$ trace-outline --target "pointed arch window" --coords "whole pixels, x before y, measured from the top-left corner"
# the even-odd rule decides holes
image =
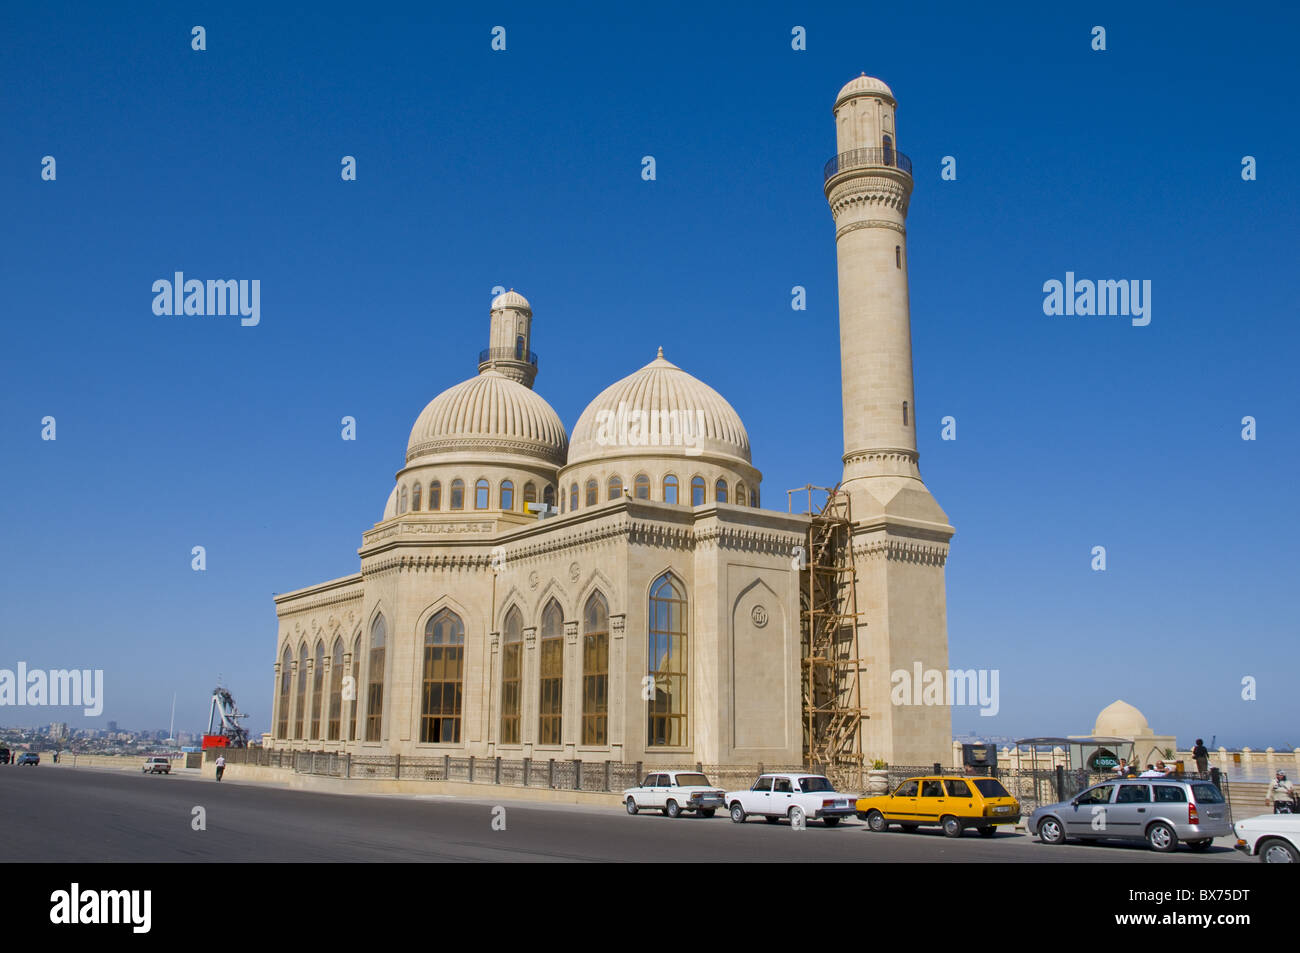
[[[525,484],[523,491],[523,500],[526,512],[529,504],[535,504],[537,501],[537,496],[536,485],[530,481]]]
[[[431,483],[429,488],[428,509],[434,511],[440,509],[441,499],[441,482],[436,480]]]
[[[552,598],[543,613],[540,637],[539,672],[539,709],[538,744],[559,746],[562,742],[563,674],[564,643],[563,638],[563,614],[558,603]]]
[[[512,481],[508,480],[503,480],[500,486],[500,508],[505,511],[513,511],[513,506],[514,485]]]
[[[884,165],[891,166],[895,165],[894,155],[893,140],[891,136],[886,134],[882,136],[883,155]]]
[[[598,502],[598,482],[593,478],[586,480],[585,489],[585,506],[595,506]]]
[[[359,688],[361,684],[360,678],[362,637],[359,631],[353,644],[351,673],[353,690],[350,704],[351,712],[349,735],[349,740],[354,741],[359,740],[359,713],[361,704]]]
[[[501,724],[500,743],[504,745],[517,745],[521,743],[520,724],[520,700],[522,657],[522,618],[518,608],[512,607],[506,615],[502,632],[502,655]]]
[[[747,498],[746,493],[746,489],[743,481],[738,481],[735,489],[734,500],[735,504],[743,506],[746,502]]]
[[[407,512],[408,504],[408,491],[406,486],[402,486],[400,492],[399,507],[398,511],[399,515]]]
[[[578,485],[575,481],[571,486],[570,491],[569,508],[570,512],[576,511],[578,507],[579,495],[579,489]]]
[[[728,487],[725,479],[720,478],[716,481],[715,488],[715,502],[726,503],[728,499]]]
[[[691,486],[691,498],[692,506],[699,506],[705,504],[706,490],[706,484],[704,478],[700,476],[697,476],[692,479]]]
[[[297,692],[294,722],[294,738],[301,740],[304,736],[304,718],[306,699],[308,649],[304,642],[300,647],[297,675]]]
[[[444,608],[435,613],[428,621],[425,628],[423,674],[423,695],[420,739],[422,743],[458,743],[461,739],[464,660],[464,624],[455,612]]]
[[[318,641],[315,654],[311,701],[310,740],[320,740],[321,716],[324,701],[324,675],[325,647],[323,641]]]
[[[336,637],[333,649],[331,665],[329,703],[327,719],[327,740],[339,741],[341,732],[343,670],[344,662],[344,644],[341,637]]]
[[[608,478],[607,489],[607,500],[613,500],[620,499],[623,495],[623,483],[620,475],[615,475]]]
[[[665,503],[678,504],[678,478],[674,475],[670,474],[664,477],[663,488],[663,499]]]
[[[367,701],[366,732],[366,741],[380,741],[382,737],[382,720],[385,666],[386,640],[386,623],[382,615],[375,619],[371,629]]]
[[[650,479],[648,475],[644,474],[639,474],[635,477],[634,484],[634,495],[636,499],[650,500]]]
[[[664,573],[652,586],[649,602],[648,631],[648,674],[653,684],[653,695],[649,703],[647,746],[682,746],[687,744],[688,689],[687,672],[688,649],[687,604],[684,588],[671,573]]]
[[[487,509],[489,505],[489,484],[486,479],[481,478],[476,482],[475,489],[475,509]]]
[[[450,486],[450,509],[455,510],[464,510],[464,501],[465,485],[463,480],[458,478],[453,480]]]
[[[418,482],[414,484],[412,492],[412,504],[411,508],[413,512],[418,512],[421,508],[422,491],[421,484]]]
[[[609,641],[608,606],[603,595],[596,591],[588,600],[584,608],[582,706],[582,745],[608,745],[608,707]]]
[[[291,649],[286,645],[281,660],[279,707],[276,737],[282,739],[288,739],[289,717],[289,712],[291,700],[292,666],[292,656]]]

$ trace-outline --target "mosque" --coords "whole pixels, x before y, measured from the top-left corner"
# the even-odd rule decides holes
[[[659,351],[648,363],[605,388],[580,415],[571,433],[534,386],[533,306],[513,289],[493,299],[478,374],[441,392],[418,415],[379,521],[362,535],[359,572],[276,596],[277,634],[272,745],[283,748],[426,757],[441,755],[683,764],[799,764],[804,757],[799,558],[808,540],[810,517],[767,508],[744,422],[724,397]],[[946,763],[952,754],[949,709],[942,706],[890,705],[891,671],[948,668],[944,568],[953,528],[919,476],[904,224],[912,188],[911,161],[896,149],[895,98],[884,82],[862,75],[844,86],[834,102],[838,152],[825,168],[825,191],[836,227],[843,395],[844,469],[839,487],[851,504],[862,694],[861,744],[866,756],[901,764]]]

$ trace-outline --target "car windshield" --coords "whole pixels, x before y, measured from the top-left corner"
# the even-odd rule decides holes
[[[985,797],[1011,797],[1007,791],[998,780],[991,778],[977,778],[970,781],[980,793]]]
[[[676,784],[679,786],[709,786],[709,782],[707,778],[704,774],[696,773],[678,773],[676,776]]]
[[[1202,803],[1224,803],[1224,798],[1221,792],[1213,784],[1205,782],[1192,784],[1192,789],[1193,795],[1196,801]]]
[[[834,787],[827,778],[819,776],[811,776],[809,777],[799,777],[799,784],[802,792],[806,793],[823,792],[834,792]]]

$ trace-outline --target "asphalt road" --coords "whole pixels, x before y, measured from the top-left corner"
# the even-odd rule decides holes
[[[1124,844],[1045,846],[1029,836],[1008,831],[986,840],[971,832],[957,840],[936,831],[873,833],[853,819],[831,830],[811,821],[803,831],[754,819],[738,826],[721,813],[711,819],[688,816],[673,821],[654,812],[629,816],[619,807],[596,809],[518,801],[435,796],[336,795],[286,790],[268,785],[179,774],[170,776],[90,769],[0,766],[0,861],[91,862],[191,862],[668,861],[854,862],[871,861],[958,862],[1249,863],[1221,839],[1206,854],[1194,855],[1184,849],[1167,856]],[[505,807],[505,830],[493,830],[494,806]],[[191,828],[196,806],[205,809],[206,831]]]

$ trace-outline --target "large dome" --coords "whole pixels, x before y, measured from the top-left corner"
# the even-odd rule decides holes
[[[607,388],[586,407],[575,426],[569,448],[568,465],[615,456],[648,455],[718,456],[751,464],[749,438],[739,415],[718,392],[664,358],[661,347],[657,359]]]
[[[844,101],[859,95],[882,94],[893,98],[892,91],[889,86],[877,78],[868,76],[864,73],[844,85],[837,95],[835,103],[836,108]]]
[[[406,458],[408,464],[421,457],[451,451],[483,451],[535,457],[557,466],[564,464],[568,439],[561,420],[546,400],[527,387],[494,370],[486,370],[477,376],[454,386],[435,397],[419,415],[411,432]]]
[[[1130,738],[1151,734],[1151,729],[1144,715],[1135,707],[1121,700],[1116,700],[1099,713],[1094,726],[1094,736]]]

